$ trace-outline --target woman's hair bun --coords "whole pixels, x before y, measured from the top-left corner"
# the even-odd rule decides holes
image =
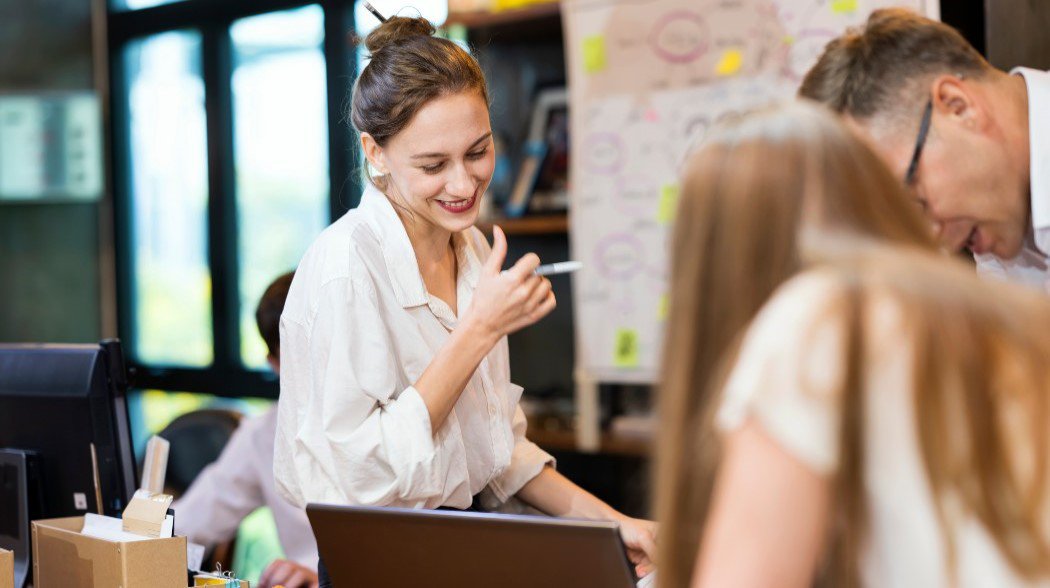
[[[396,45],[414,37],[430,37],[436,32],[436,28],[426,19],[422,17],[413,18],[409,17],[392,16],[368,34],[365,40],[365,45],[371,55],[377,53],[387,46]]]

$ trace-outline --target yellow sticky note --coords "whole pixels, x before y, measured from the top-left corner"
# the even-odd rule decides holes
[[[614,365],[617,367],[628,368],[637,367],[639,362],[638,336],[637,331],[630,329],[618,329],[616,333],[616,337],[614,353]]]
[[[679,185],[669,184],[661,188],[657,214],[657,222],[664,224],[672,222],[675,216],[679,194]]]
[[[839,14],[843,14],[856,12],[858,5],[858,0],[832,0],[831,5],[832,11]]]
[[[583,59],[585,72],[591,74],[599,72],[606,68],[606,59],[605,40],[603,35],[597,35],[588,37],[583,40]]]
[[[737,74],[741,69],[743,61],[743,56],[740,50],[736,49],[726,49],[723,53],[716,67],[716,73],[720,76],[729,76]]]
[[[657,313],[659,321],[665,321],[669,314],[669,308],[670,302],[668,294],[663,294],[660,299]]]

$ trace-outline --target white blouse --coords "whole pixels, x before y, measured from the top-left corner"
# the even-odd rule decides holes
[[[386,196],[368,185],[359,205],[325,230],[308,250],[297,269],[281,319],[281,393],[273,469],[279,493],[299,507],[311,502],[425,508],[470,506],[474,495],[482,492],[486,503],[507,501],[554,459],[525,438],[526,419],[518,403],[523,389],[510,381],[508,347],[505,336],[480,363],[442,427],[433,432],[425,403],[413,386],[447,340],[468,307],[490,247],[476,227],[452,236],[457,260],[457,313],[426,291],[407,232]]]
[[[984,526],[973,515],[961,515],[952,533],[957,547],[957,583],[953,585],[947,556],[921,454],[914,411],[913,346],[904,329],[901,308],[888,296],[876,298],[866,318],[864,475],[871,533],[861,560],[862,585],[885,587],[1011,587],[1028,585],[1014,573]],[[749,329],[725,389],[717,423],[722,431],[733,431],[753,419],[772,440],[815,473],[830,476],[838,469],[839,456],[840,399],[834,391],[842,374],[844,342],[840,314],[836,314],[835,283],[831,276],[811,273],[791,280],[773,296]]]

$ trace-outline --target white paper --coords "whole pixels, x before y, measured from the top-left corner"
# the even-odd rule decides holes
[[[187,566],[190,571],[201,572],[201,567],[205,553],[205,547],[187,540]]]
[[[160,533],[158,538],[170,538],[173,536],[174,520],[172,515],[166,515],[164,520],[161,526]]]
[[[81,532],[84,535],[98,538],[110,541],[121,542],[139,541],[149,539],[148,537],[126,532],[122,528],[122,520],[115,517],[104,516],[91,513],[86,513],[84,517],[84,526]]]
[[[153,538],[124,531],[122,527],[122,519],[90,513],[85,513],[83,530],[80,532],[84,535],[116,542],[127,542],[147,540]],[[167,515],[161,527],[160,538],[172,538],[173,524],[173,519],[172,515]]]

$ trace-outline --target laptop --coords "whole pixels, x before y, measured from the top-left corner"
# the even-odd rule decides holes
[[[321,555],[335,588],[370,587],[466,587],[635,588],[637,580],[621,540],[616,523],[523,515],[309,504],[307,511]]]

